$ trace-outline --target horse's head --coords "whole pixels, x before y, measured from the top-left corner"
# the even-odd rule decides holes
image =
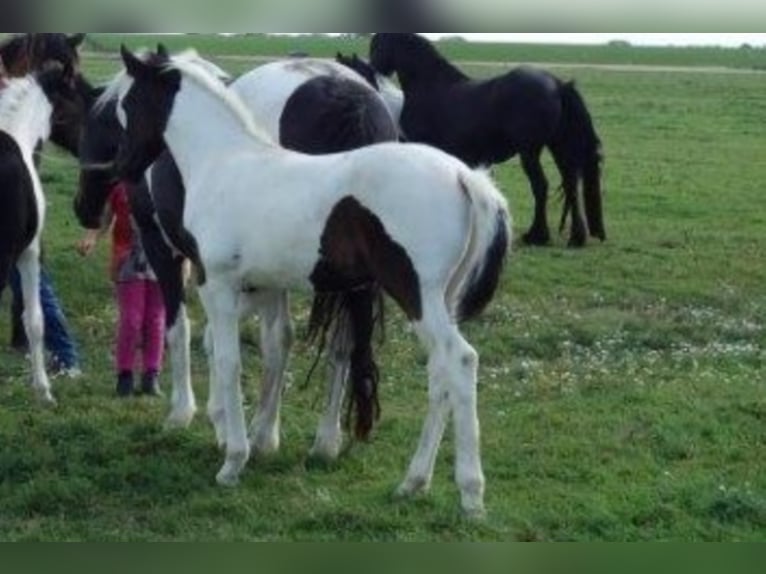
[[[56,63],[75,71],[79,71],[80,61],[78,49],[83,42],[86,35],[81,33],[70,36],[59,33],[36,33],[30,35],[30,70],[36,70],[43,69],[52,63]]]
[[[376,70],[367,62],[358,57],[356,53],[349,57],[337,52],[336,61],[341,64],[352,70],[365,79],[375,90],[379,91],[380,87],[377,78]]]
[[[73,155],[77,157],[81,129],[86,113],[87,102],[82,86],[88,84],[69,66],[63,66],[56,64],[50,64],[44,70],[35,73],[36,78],[46,96],[53,108],[51,119],[51,140],[68,151]]]
[[[370,45],[370,63],[375,70],[385,76],[392,76],[398,69],[397,47],[400,34],[394,33],[378,33],[373,36]]]
[[[169,69],[170,58],[166,49],[160,45],[156,54],[150,54],[143,60],[129,51],[123,46],[121,52],[128,79],[122,91],[117,108],[117,116],[124,130],[116,161],[116,169],[119,176],[133,182],[140,181],[145,172],[166,148],[164,133],[173,108],[175,97],[181,87],[181,74],[177,70]]]
[[[32,71],[42,70],[54,63],[73,70],[78,71],[80,62],[78,50],[85,38],[85,34],[68,35],[60,33],[29,33],[22,35],[16,36],[5,42],[0,48],[0,54],[6,73],[11,76],[23,76]]]
[[[82,126],[78,150],[80,161],[79,189],[74,201],[74,211],[81,225],[86,228],[97,229],[101,226],[102,216],[111,191],[118,178],[114,169],[114,163],[122,135],[122,129],[117,119],[116,107],[117,103],[115,99],[91,106]]]

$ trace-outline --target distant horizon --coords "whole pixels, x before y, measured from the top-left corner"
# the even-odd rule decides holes
[[[483,42],[568,44],[578,45],[589,44],[606,44],[613,41],[625,41],[633,45],[642,46],[705,46],[738,47],[747,44],[760,47],[766,46],[766,34],[744,33],[456,33],[452,34],[442,33],[424,33],[424,35],[433,38],[441,38],[453,36],[460,36],[470,41]]]

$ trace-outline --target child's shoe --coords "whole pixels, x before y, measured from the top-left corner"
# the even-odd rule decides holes
[[[134,392],[134,380],[132,372],[127,371],[119,374],[117,382],[116,391],[117,396],[121,398],[126,398],[132,396]]]

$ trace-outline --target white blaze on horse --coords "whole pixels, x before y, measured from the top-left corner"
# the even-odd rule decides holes
[[[170,58],[164,50],[144,61],[122,48],[127,74],[121,82],[118,116],[126,131],[117,161],[121,175],[136,181],[167,147],[175,158],[187,187],[184,223],[197,242],[207,281],[198,289],[213,332],[216,382],[222,390],[225,411],[226,461],[217,478],[221,484],[236,484],[251,454],[242,405],[239,306],[243,293],[256,289],[351,290],[374,281],[397,302],[413,325],[429,356],[429,407],[420,443],[399,493],[407,495],[429,489],[437,452],[450,412],[455,422],[456,476],[464,510],[470,514],[483,513],[484,478],[480,456],[477,388],[478,354],[461,335],[457,321],[475,316],[489,303],[497,289],[510,238],[507,202],[486,174],[472,171],[458,160],[435,149],[418,145],[383,144],[330,156],[309,156],[279,148],[254,122],[240,99],[202,66]]]
[[[45,368],[43,341],[44,329],[40,298],[40,241],[46,214],[46,202],[34,159],[35,149],[50,136],[52,123],[56,122],[63,102],[72,102],[74,98],[71,80],[73,70],[58,67],[44,72],[37,72],[20,79],[10,79],[0,94],[0,294],[6,285],[12,268],[16,266],[20,274],[24,301],[24,323],[29,342],[33,374],[32,385],[45,402],[54,402]]]

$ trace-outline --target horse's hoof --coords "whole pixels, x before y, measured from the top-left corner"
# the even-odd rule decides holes
[[[164,424],[164,430],[169,431],[187,430],[192,424],[195,414],[194,410],[189,411],[185,410],[186,411],[173,412],[169,415]]]
[[[245,465],[247,458],[246,454],[241,456],[234,457],[234,460],[227,460],[216,478],[217,483],[222,487],[233,488],[238,486],[240,482],[240,477]]]
[[[482,522],[486,520],[487,516],[486,510],[483,505],[478,505],[467,508],[463,506],[463,513],[466,519],[471,522]]]
[[[252,450],[260,457],[267,457],[276,454],[280,448],[280,441],[278,437],[269,436],[265,438],[255,435],[249,439]]]
[[[524,244],[530,246],[535,246],[544,247],[550,245],[550,238],[549,234],[534,232],[530,231],[522,236],[522,240]]]
[[[568,247],[572,249],[581,249],[586,246],[587,242],[584,236],[582,237],[572,237],[568,243]]]
[[[325,463],[335,463],[340,457],[342,449],[342,441],[333,441],[326,443],[317,441],[312,447],[309,452],[309,458]]]
[[[216,476],[216,481],[219,486],[226,488],[235,488],[239,486],[240,480],[238,475],[232,474],[228,471],[223,470]]]
[[[430,482],[425,478],[408,478],[399,486],[395,492],[395,498],[401,500],[406,499],[410,499],[419,495],[426,494],[430,489]]]

